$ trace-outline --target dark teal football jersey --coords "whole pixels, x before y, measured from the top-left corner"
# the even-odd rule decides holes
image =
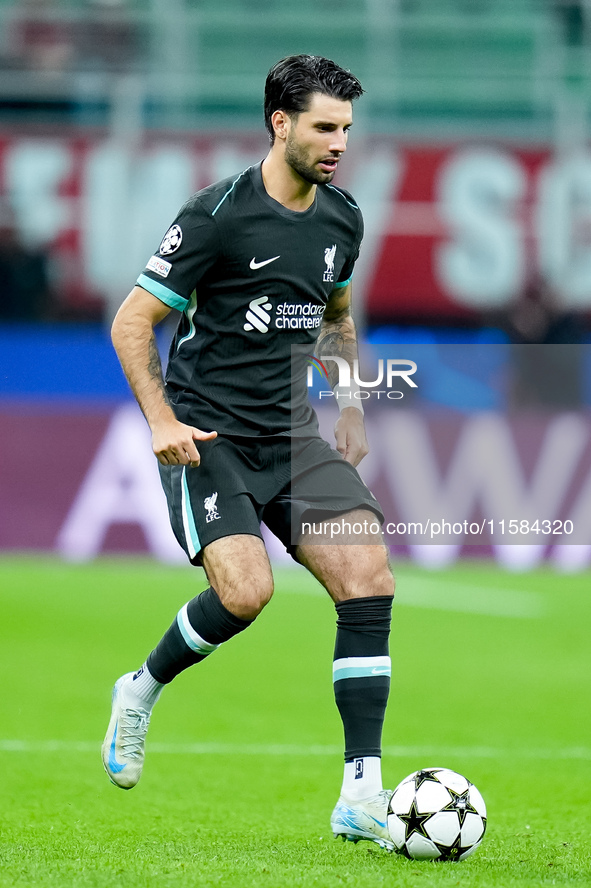
[[[136,283],[182,314],[170,350],[165,384],[178,419],[200,428],[230,435],[265,436],[300,432],[314,423],[314,414],[306,396],[306,355],[312,355],[330,292],[350,282],[363,234],[362,214],[350,194],[332,185],[318,186],[313,204],[304,212],[291,211],[270,197],[264,188],[260,164],[202,190],[187,200]]]

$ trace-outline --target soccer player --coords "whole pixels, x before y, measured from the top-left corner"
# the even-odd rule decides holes
[[[264,117],[272,146],[263,162],[197,193],[184,205],[113,321],[112,340],[129,382],[149,425],[174,532],[193,565],[203,565],[210,587],[185,605],[140,669],[122,676],[114,686],[111,719],[102,749],[103,765],[114,784],[127,790],[138,782],[144,762],[144,743],[152,709],[164,687],[183,670],[201,661],[252,623],[273,595],[273,577],[259,526],[262,520],[327,590],[337,609],[337,631],[333,670],[335,699],[345,728],[345,765],[341,794],[330,821],[334,833],[354,840],[365,837],[391,850],[386,813],[391,793],[381,787],[381,736],[390,682],[389,633],[394,585],[379,525],[384,520],[379,505],[354,468],[368,451],[360,402],[340,397],[335,451],[319,437],[316,417],[308,401],[303,361],[318,339],[317,354],[353,361],[358,351],[351,312],[351,279],[362,236],[362,216],[351,194],[330,184],[346,147],[352,119],[352,103],[363,91],[357,78],[328,59],[300,54],[279,61],[267,75]],[[329,517],[370,528],[359,545],[335,545],[301,532],[302,521]],[[164,383],[153,330],[173,307],[183,312],[172,344]]]

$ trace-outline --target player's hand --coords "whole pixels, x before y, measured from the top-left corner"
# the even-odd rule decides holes
[[[363,415],[356,407],[345,407],[341,413],[335,427],[336,448],[342,455],[346,461],[356,467],[369,451],[369,447],[366,436]]]
[[[178,421],[175,419],[152,429],[152,441],[153,451],[161,465],[188,465],[192,467],[199,467],[201,458],[194,441],[208,441],[217,437],[217,431],[206,432]]]

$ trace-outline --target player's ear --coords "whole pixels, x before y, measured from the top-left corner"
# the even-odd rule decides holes
[[[279,109],[274,111],[271,117],[271,121],[276,138],[285,141],[289,130],[290,119],[288,114],[284,111]]]

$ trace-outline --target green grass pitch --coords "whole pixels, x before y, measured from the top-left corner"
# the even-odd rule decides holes
[[[314,581],[300,568],[276,570],[276,596],[251,629],[174,682],[155,709],[147,747],[147,764],[140,784],[129,793],[112,787],[102,769],[98,751],[108,721],[111,685],[120,674],[138,666],[184,602],[205,586],[200,571],[160,566],[149,561],[105,560],[86,566],[67,566],[57,561],[11,558],[0,561],[0,886],[38,886],[182,888],[267,886],[274,888],[409,886],[492,886],[589,885],[591,881],[591,600],[589,575],[560,576],[547,569],[515,576],[487,564],[467,564],[429,574],[407,565],[400,566],[392,636],[393,681],[384,739],[383,779],[390,788],[419,766],[443,765],[462,772],[479,787],[488,805],[489,825],[482,848],[460,864],[419,863],[388,854],[368,843],[348,844],[333,840],[328,822],[342,779],[341,728],[332,695],[331,667],[335,611]]]

